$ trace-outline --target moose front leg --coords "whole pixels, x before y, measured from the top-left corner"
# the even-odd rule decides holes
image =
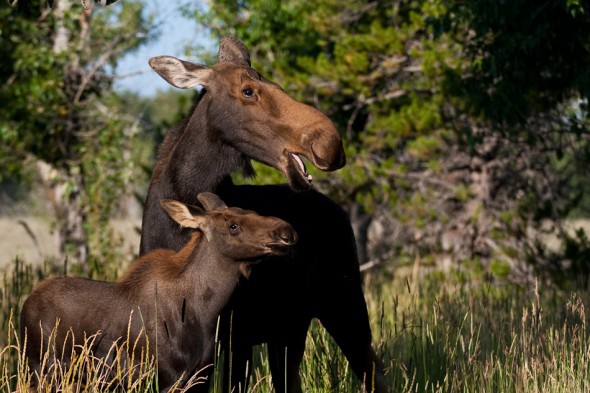
[[[302,393],[301,381],[299,372],[301,362],[303,358],[305,347],[305,334],[296,340],[291,340],[289,344],[270,342],[268,344],[268,355],[274,389],[278,393]]]
[[[362,290],[355,286],[347,286],[346,282],[342,285],[333,285],[331,294],[324,297],[326,301],[320,308],[321,310],[318,318],[327,331],[334,339],[347,359],[353,371],[364,384],[367,392],[374,393],[389,393],[390,389],[387,385],[384,375],[384,368],[382,362],[376,354],[372,346],[371,332],[367,310]]]
[[[223,361],[223,392],[228,392],[243,393],[247,392],[252,368],[252,344],[235,332],[231,334],[230,341],[223,345],[224,358]]]

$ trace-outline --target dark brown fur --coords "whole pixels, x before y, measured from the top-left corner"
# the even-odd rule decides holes
[[[295,393],[300,391],[299,366],[302,359],[308,327],[313,318],[318,318],[339,345],[359,379],[365,380],[368,391],[387,392],[382,365],[372,349],[370,326],[362,288],[354,237],[348,217],[342,209],[327,197],[315,191],[291,153],[305,156],[318,168],[326,171],[338,169],[345,164],[342,142],[332,122],[319,111],[293,100],[277,85],[267,80],[250,67],[248,50],[238,41],[226,37],[221,40],[217,64],[211,68],[168,57],[151,58],[150,65],[164,78],[176,87],[185,88],[201,84],[205,91],[185,120],[167,134],[160,148],[145,204],[140,254],[161,246],[178,249],[187,237],[156,206],[160,198],[174,198],[190,204],[200,191],[218,192],[228,204],[280,217],[293,225],[301,237],[294,254],[279,264],[263,263],[253,267],[250,279],[239,286],[224,314],[222,342],[229,344],[229,323],[231,319],[232,386],[243,389],[246,383],[246,363],[251,361],[252,345],[267,342],[275,390]],[[254,159],[277,169],[285,175],[290,186],[234,186],[228,176],[235,171],[251,172],[250,159]],[[285,369],[285,347],[287,352]]]
[[[234,208],[227,208],[214,194],[200,194],[200,200],[208,207],[206,212],[191,213],[178,202],[167,202],[167,210],[177,223],[191,230],[189,241],[179,252],[163,249],[154,250],[138,259],[117,283],[70,277],[54,277],[41,282],[34,289],[24,304],[21,315],[21,338],[27,340],[26,354],[32,371],[41,372],[40,355],[50,351],[68,362],[73,340],[67,337],[68,331],[73,333],[76,346],[83,344],[84,337],[100,332],[92,347],[95,358],[106,358],[114,342],[130,339],[130,346],[144,332],[135,353],[136,362],[146,347],[146,334],[152,354],[157,343],[159,386],[165,392],[184,375],[183,384],[194,374],[213,363],[215,334],[219,314],[228,301],[242,274],[249,274],[249,264],[270,256],[284,255],[298,238],[292,227],[282,220],[272,217],[262,217],[252,212]],[[59,318],[54,348],[47,341]],[[229,224],[239,225],[237,230],[230,229]]]

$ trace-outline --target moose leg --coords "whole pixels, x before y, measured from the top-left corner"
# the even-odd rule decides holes
[[[337,290],[333,290],[328,296],[324,297],[326,301],[320,309],[318,314],[318,318],[327,331],[334,339],[347,359],[355,374],[365,385],[367,392],[383,393],[390,392],[385,380],[382,361],[377,357],[372,347],[371,333],[367,309],[361,287],[353,285],[343,285]]]
[[[224,365],[223,380],[224,392],[246,393],[252,368],[252,345],[246,340],[241,339],[238,334],[233,333],[230,346],[224,346]],[[228,387],[231,381],[231,388]]]
[[[280,393],[302,393],[300,374],[299,376],[299,368],[304,354],[306,335],[306,331],[294,338],[290,339],[288,343],[283,342],[269,341],[268,348],[269,363],[271,371],[273,384],[275,392]]]

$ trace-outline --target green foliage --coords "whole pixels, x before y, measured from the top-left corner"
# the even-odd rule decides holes
[[[493,276],[494,276],[500,279],[506,279],[509,277],[510,271],[511,269],[509,264],[505,261],[497,260],[493,260],[490,264],[490,270]]]
[[[465,110],[475,113],[479,113],[496,122],[503,124],[524,123],[531,114],[547,112],[577,93],[585,101],[590,96],[590,17],[590,5],[586,2],[564,0],[539,3],[523,0],[492,2],[481,0],[462,2],[452,0],[440,2],[448,8],[448,12],[434,23],[437,29],[450,31],[466,52],[470,63],[466,69],[449,69],[446,87],[464,100]]]
[[[0,6],[0,50],[3,60],[0,70],[0,100],[9,103],[0,115],[0,180],[20,179],[40,162],[56,173],[46,178],[28,180],[43,181],[48,188],[63,187],[64,192],[55,192],[54,206],[57,226],[62,234],[78,237],[62,239],[63,245],[73,259],[82,258],[73,250],[85,243],[94,254],[92,258],[105,262],[116,260],[119,256],[113,249],[106,223],[118,207],[116,201],[123,196],[133,179],[134,163],[132,156],[133,142],[137,135],[136,119],[129,114],[112,91],[112,72],[122,55],[137,48],[149,39],[148,18],[144,15],[140,1],[130,1],[104,8],[91,7],[86,9],[76,2],[63,2],[66,6],[53,9],[44,1],[20,2],[13,8],[5,3]],[[77,217],[78,221],[84,221],[81,235],[70,217]],[[60,36],[65,44],[64,48],[57,48]]]
[[[64,54],[56,55],[46,44],[47,29],[52,28],[50,21],[46,18],[38,22],[35,15],[20,13],[14,8],[3,2],[0,6],[1,39],[0,50],[4,56],[0,70],[0,100],[11,105],[6,105],[0,116],[0,137],[3,143],[0,148],[0,160],[3,164],[0,178],[4,179],[19,168],[18,164],[27,158],[27,151],[31,148],[41,152],[44,158],[49,158],[55,155],[59,145],[49,142],[59,136],[59,128],[52,133],[35,131],[41,129],[46,129],[44,125],[49,124],[49,128],[56,128],[57,117],[64,109],[65,98],[62,90],[60,64],[65,56]]]
[[[573,212],[580,215],[589,182],[587,168],[590,163],[588,96],[590,89],[590,10],[586,2],[565,0],[538,3],[524,0],[499,2],[439,0],[374,2],[366,5],[352,0],[314,2],[312,14],[309,1],[297,0],[270,3],[264,0],[236,1],[215,1],[208,10],[200,9],[193,16],[215,38],[227,34],[235,35],[251,49],[253,66],[283,86],[288,93],[321,109],[334,121],[343,136],[347,152],[347,166],[334,174],[313,173],[316,186],[344,206],[361,205],[363,213],[378,221],[384,206],[409,235],[396,239],[382,239],[394,249],[397,245],[407,253],[431,254],[440,252],[441,237],[458,232],[452,258],[456,262],[468,258],[481,258],[486,265],[508,257],[513,266],[528,258],[533,261],[542,257],[532,246],[525,229],[545,219],[558,222]],[[284,181],[281,177],[264,175],[253,182]]]
[[[118,105],[133,115],[134,118],[138,119],[141,130],[141,137],[153,144],[157,147],[162,141],[167,130],[181,121],[189,112],[198,94],[197,92],[190,90],[171,89],[164,91],[157,91],[154,96],[147,97],[143,97],[130,92],[122,92],[117,94],[119,102]],[[152,153],[155,149],[154,145],[151,147]],[[151,167],[154,162],[150,162]]]

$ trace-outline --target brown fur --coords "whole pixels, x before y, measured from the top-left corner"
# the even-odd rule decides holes
[[[141,336],[134,358],[139,360],[142,350],[146,350],[146,335],[151,349],[157,344],[158,354],[158,378],[161,390],[165,391],[184,375],[183,384],[195,373],[213,363],[215,333],[219,314],[228,301],[244,271],[244,266],[272,256],[284,255],[297,240],[297,235],[289,224],[277,218],[260,216],[252,212],[218,205],[218,197],[206,193],[198,196],[201,201],[215,201],[217,208],[192,214],[178,202],[168,201],[167,209],[176,222],[185,225],[193,231],[187,244],[178,251],[158,249],[144,255],[132,264],[128,272],[117,282],[105,282],[72,277],[54,277],[38,283],[25,302],[21,314],[21,340],[27,340],[26,354],[32,371],[42,374],[40,356],[48,351],[68,360],[73,344],[80,345],[84,337],[100,332],[92,348],[93,355],[100,360],[106,358],[114,342],[129,339],[131,344]],[[59,319],[55,347],[49,344],[47,340]],[[238,225],[239,232],[231,231],[228,223]],[[73,333],[75,339],[67,338],[68,332]],[[122,361],[131,359],[129,354]]]
[[[190,204],[200,191],[209,191],[221,194],[228,204],[279,217],[290,223],[300,235],[300,241],[292,254],[279,264],[260,264],[253,267],[250,279],[239,286],[223,313],[222,344],[231,345],[232,367],[232,387],[243,389],[248,382],[246,375],[247,363],[251,362],[252,345],[268,342],[269,360],[276,392],[300,392],[299,367],[303,355],[308,327],[313,318],[318,318],[339,345],[356,375],[363,380],[368,391],[386,392],[383,366],[373,350],[368,314],[363,294],[354,237],[349,219],[343,210],[327,197],[313,190],[311,183],[292,154],[303,155],[317,168],[328,171],[340,168],[346,163],[341,138],[330,119],[317,110],[292,99],[277,85],[267,80],[250,66],[248,51],[243,44],[232,38],[225,37],[221,40],[217,64],[210,68],[165,56],[150,59],[151,67],[174,86],[184,88],[202,84],[204,92],[184,121],[169,131],[161,145],[146,199],[142,227],[140,255],[159,247],[178,248],[187,240],[187,234],[176,227],[156,206],[160,198],[174,198]],[[235,171],[251,172],[250,159],[257,160],[278,170],[286,176],[289,186],[235,186],[229,176]],[[225,378],[230,374],[226,361]]]

